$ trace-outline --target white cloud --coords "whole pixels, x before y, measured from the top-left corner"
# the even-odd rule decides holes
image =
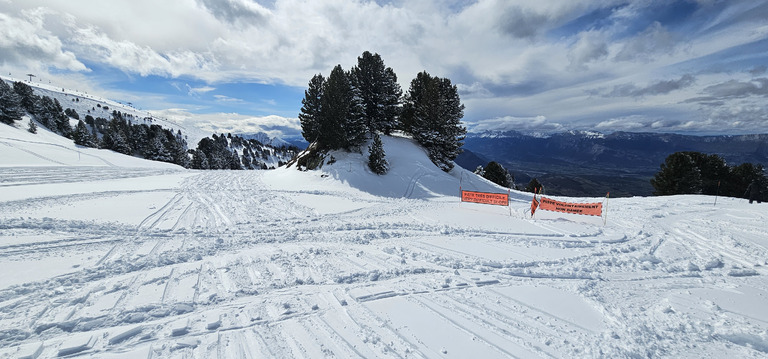
[[[528,117],[518,117],[508,116],[486,120],[476,124],[471,125],[470,129],[472,132],[495,131],[519,131],[523,132],[530,131],[549,131],[553,132],[560,131],[567,129],[562,124],[550,121],[544,116],[538,115],[540,116]]]
[[[631,61],[635,60],[648,61],[653,61],[655,57],[662,55],[667,55],[674,51],[677,44],[675,36],[666,29],[658,22],[654,22],[643,32],[627,41],[619,52],[615,57],[617,61]]]
[[[298,118],[290,118],[273,115],[265,116],[248,116],[236,114],[211,114],[213,115],[197,116],[200,119],[205,119],[205,121],[199,121],[197,127],[203,130],[212,133],[254,133],[263,132],[267,134],[271,137],[280,137],[295,136],[301,133],[301,127]]]
[[[89,0],[29,0],[14,2],[0,1],[0,61],[5,69],[23,69],[29,63],[34,71],[58,70],[87,71],[85,63],[117,69],[131,76],[158,75],[181,83],[199,80],[206,85],[180,90],[194,96],[210,93],[223,82],[254,82],[304,87],[315,73],[327,73],[338,63],[348,70],[364,50],[376,52],[396,71],[404,91],[419,70],[450,79],[457,85],[467,106],[465,122],[489,121],[486,127],[500,124],[499,119],[544,117],[549,120],[539,125],[546,129],[594,126],[624,128],[637,124],[676,127],[654,113],[660,108],[670,115],[701,116],[724,122],[726,117],[708,112],[719,105],[734,108],[733,101],[713,98],[701,109],[687,99],[713,97],[727,86],[704,88],[728,82],[729,78],[711,82],[701,72],[734,70],[717,68],[745,63],[740,71],[755,70],[766,58],[764,52],[732,49],[752,43],[763,44],[768,37],[763,15],[768,14],[768,5],[752,2],[715,3],[701,0],[695,14],[676,23],[657,21],[654,11],[665,8],[657,2],[610,0],[479,0],[471,2],[433,0],[388,2],[332,0],[317,1],[277,0],[261,3],[250,0],[119,0],[96,2]],[[589,94],[603,94],[612,89],[632,95],[621,98],[591,98]],[[737,78],[742,87],[751,82],[759,90],[765,89],[753,79]],[[737,112],[751,118],[760,118],[760,110]],[[218,103],[235,102],[237,98],[218,95]],[[636,122],[632,116],[641,113],[654,120]],[[683,77],[695,73],[695,84]],[[595,14],[602,14],[598,22],[589,19]],[[731,56],[731,62],[720,61],[721,56]]]
[[[266,133],[271,137],[278,137],[282,138],[300,135],[301,131],[300,121],[296,118],[292,118],[273,115],[263,116],[251,116],[232,113],[219,113],[197,114],[185,109],[178,108],[174,109],[152,111],[152,115],[162,118],[167,118],[184,126],[190,134],[190,144],[196,144],[202,137],[209,136],[214,133],[255,133],[262,132]]]
[[[214,95],[214,98],[219,102],[241,103],[245,102],[244,100],[237,98],[230,97],[223,95]]]
[[[579,34],[577,42],[571,47],[568,53],[568,58],[570,62],[571,66],[574,70],[581,70],[585,69],[585,65],[596,60],[602,59],[608,55],[608,45],[604,34],[596,31],[587,31]]]
[[[469,97],[469,98],[474,97],[491,97],[492,93],[487,89],[486,89],[482,83],[478,82],[475,82],[470,85],[460,83],[456,85],[459,92],[465,99]]]
[[[49,66],[65,70],[76,71],[87,71],[86,67],[72,52],[64,50],[61,40],[45,28],[44,24],[45,10],[41,8],[23,10],[20,17],[13,17],[0,12],[0,63],[9,63],[14,64],[23,63],[32,68],[45,68]]]
[[[216,88],[215,87],[207,86],[196,87],[192,87],[188,84],[185,84],[186,87],[190,96],[196,96],[216,90]]]
[[[617,118],[612,118],[608,120],[602,121],[596,125],[595,124],[595,129],[600,130],[617,130],[628,131],[639,130],[647,127],[647,123],[650,121],[644,116],[638,115],[629,116]]]
[[[114,40],[94,27],[87,27],[74,30],[75,35],[71,40],[81,52],[83,57],[98,62],[107,64],[129,73],[137,73],[142,76],[153,75],[176,77],[197,72],[210,72],[217,70],[217,64],[212,60],[205,57],[205,55],[186,50],[175,51],[162,54],[146,45],[140,45],[127,40]]]

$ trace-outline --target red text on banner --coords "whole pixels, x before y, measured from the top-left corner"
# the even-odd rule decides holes
[[[601,203],[571,203],[558,201],[542,197],[541,202],[538,207],[539,209],[558,212],[596,216],[601,216],[603,204]]]
[[[507,193],[502,194],[498,193],[474,192],[461,190],[462,196],[461,195],[462,202],[470,202],[486,204],[494,205],[507,206],[509,205],[509,197]]]

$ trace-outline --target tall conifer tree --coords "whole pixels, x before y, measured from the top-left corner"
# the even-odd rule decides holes
[[[299,118],[302,129],[302,135],[307,141],[311,143],[317,140],[319,135],[319,124],[321,117],[321,105],[323,94],[323,90],[325,83],[325,79],[321,74],[317,74],[310,80],[308,89],[305,92],[305,96],[302,102],[301,112]]]
[[[364,141],[365,129],[362,118],[362,106],[359,92],[349,80],[349,76],[338,64],[332,71],[324,85],[322,95],[320,120],[318,124],[318,140],[320,148],[327,149],[352,148],[360,145]]]
[[[693,194],[700,193],[702,181],[701,174],[693,157],[690,152],[676,152],[666,158],[664,163],[660,165],[661,169],[651,180],[651,183],[655,189],[654,194],[659,195],[686,194]]]
[[[389,134],[396,128],[400,107],[402,91],[397,81],[397,77],[392,69],[385,66],[379,54],[375,54],[365,51],[358,59],[358,65],[351,70],[354,86],[359,89],[363,107],[365,124],[369,132],[373,133],[377,131]]]
[[[95,148],[97,145],[96,141],[82,120],[80,120],[76,126],[73,132],[72,136],[75,144],[87,147]]]
[[[16,81],[13,85],[14,91],[21,96],[21,104],[23,108],[27,110],[30,114],[34,114],[35,110],[35,102],[39,101],[39,97],[35,95],[33,89],[28,85],[20,81]]]
[[[21,102],[21,98],[4,80],[0,79],[0,122],[8,124],[12,124],[16,121],[21,120],[23,113]]]
[[[466,132],[466,128],[462,126],[461,121],[463,114],[464,105],[461,104],[456,86],[452,85],[450,79],[433,77],[426,72],[421,72],[411,83],[408,93],[405,98],[402,117],[402,129],[413,136],[415,140],[427,150],[429,158],[440,168],[447,172],[453,168],[453,161],[460,153]]]

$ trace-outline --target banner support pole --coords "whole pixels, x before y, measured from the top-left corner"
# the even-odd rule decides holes
[[[720,181],[718,181],[718,185],[715,198],[714,205],[715,207],[717,203],[718,194],[719,196]]]
[[[605,227],[607,223],[607,219],[608,209],[607,205],[609,198],[609,192],[607,192],[605,202],[605,212],[604,221],[604,225]]]
[[[533,203],[536,203],[536,208],[533,208],[532,206],[531,215],[531,219],[536,219],[534,218],[536,210],[538,209],[539,203],[536,199],[537,191],[538,193],[538,188],[534,188],[533,197]]]
[[[459,190],[460,202],[460,207],[463,200],[463,187],[462,189],[463,183],[463,172],[464,171],[460,172],[460,186]]]

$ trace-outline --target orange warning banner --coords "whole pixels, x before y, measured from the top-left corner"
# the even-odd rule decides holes
[[[535,194],[531,203],[531,216],[533,216],[535,212],[539,205],[539,201],[537,199]]]
[[[461,190],[462,198],[462,202],[470,202],[486,204],[494,205],[507,206],[509,205],[509,197],[507,193],[502,194],[498,193],[474,192]]]
[[[577,214],[583,215],[600,216],[602,215],[602,209],[603,203],[570,203],[558,201],[542,197],[538,208],[545,210],[559,212]]]

